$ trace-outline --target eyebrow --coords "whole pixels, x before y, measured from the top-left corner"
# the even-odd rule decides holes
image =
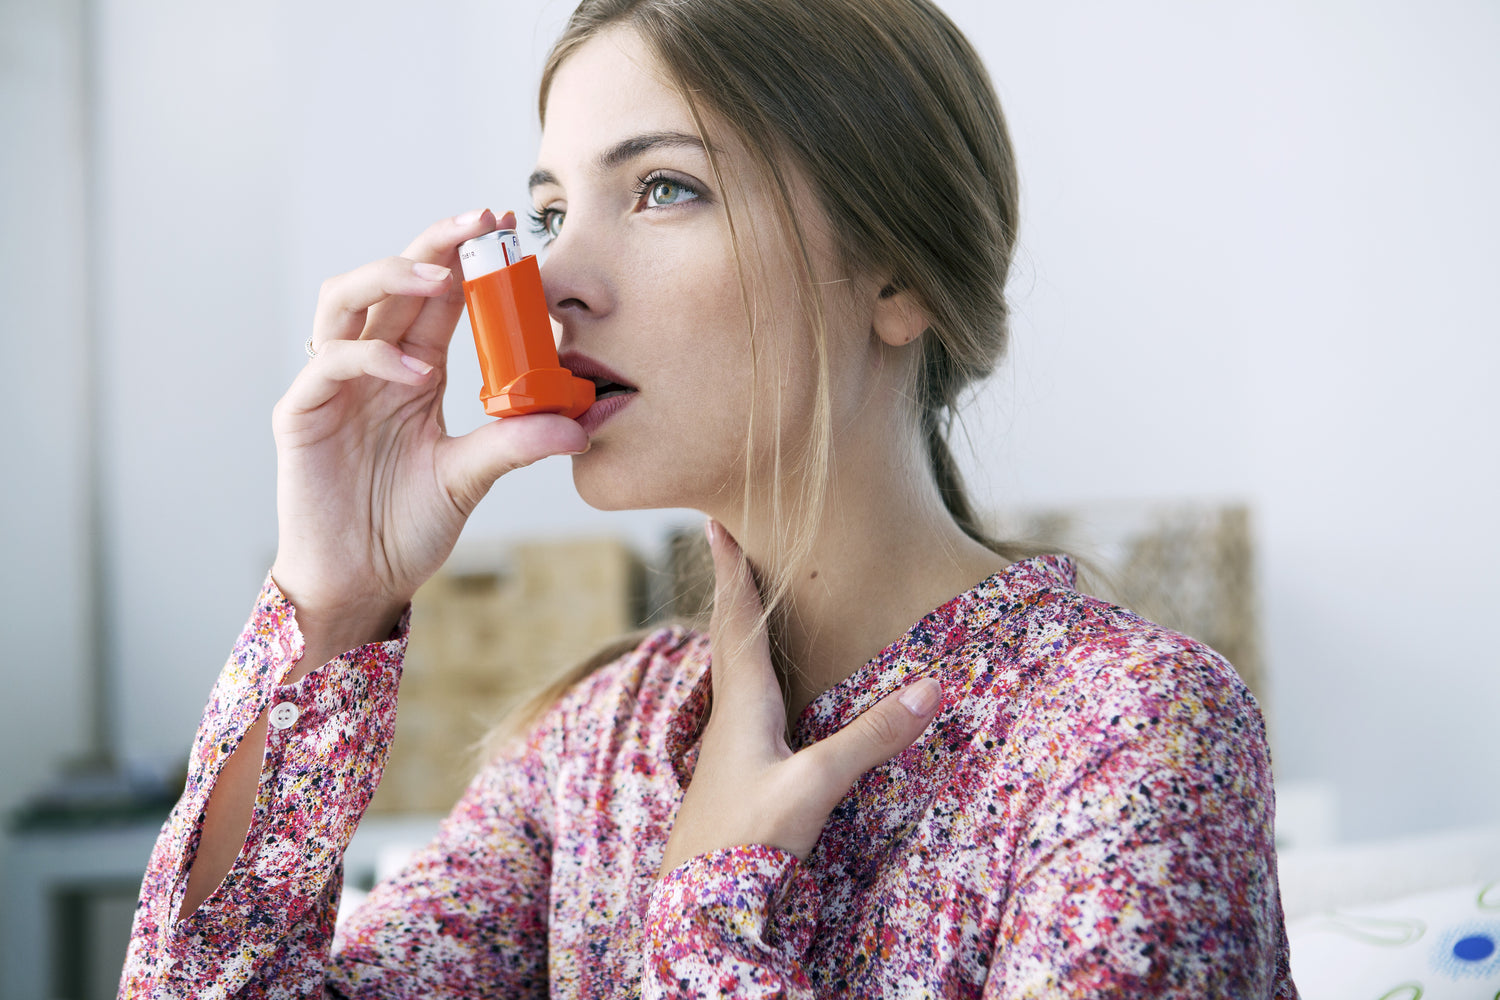
[[[698,135],[676,131],[660,131],[633,136],[618,142],[601,153],[596,162],[596,168],[600,173],[609,171],[649,151],[665,148],[691,148],[708,154],[712,151]],[[528,189],[533,190],[542,185],[558,183],[556,176],[546,169],[538,169],[531,174],[528,180]]]

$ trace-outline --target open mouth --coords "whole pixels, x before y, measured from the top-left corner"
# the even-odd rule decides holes
[[[599,401],[617,396],[638,391],[633,387],[601,377],[588,377],[589,381],[593,382],[595,386],[595,401]]]
[[[592,382],[595,388],[595,401],[599,401],[637,392],[637,388],[627,382],[618,374],[599,362],[578,352],[568,351],[560,359],[560,363],[575,376]]]

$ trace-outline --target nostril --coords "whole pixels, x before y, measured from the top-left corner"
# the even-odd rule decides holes
[[[569,297],[558,302],[556,308],[561,309],[574,308],[586,310],[588,307],[583,301],[575,297]]]

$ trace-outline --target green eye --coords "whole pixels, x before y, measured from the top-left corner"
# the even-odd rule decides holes
[[[691,192],[683,185],[671,180],[659,180],[651,186],[648,196],[648,204],[654,206],[669,205],[688,200]]]

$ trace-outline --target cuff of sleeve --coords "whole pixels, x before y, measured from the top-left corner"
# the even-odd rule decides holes
[[[196,748],[207,755],[201,761],[197,752],[193,759],[216,774],[215,759],[230,750],[280,687],[329,689],[352,688],[340,700],[346,707],[378,684],[383,674],[398,678],[409,628],[411,609],[407,607],[387,640],[360,646],[337,657],[313,671],[295,685],[282,685],[282,680],[302,656],[306,645],[297,624],[294,606],[286,599],[268,572],[250,617],[213,689],[199,733],[216,737],[210,744]]]
[[[300,661],[305,649],[305,640],[296,619],[296,608],[282,593],[268,571],[247,632],[253,630],[262,640],[264,649],[277,666],[273,674],[278,685],[291,668]],[[346,662],[359,658],[362,652],[371,650],[398,655],[404,651],[409,631],[412,609],[409,602],[388,637],[384,641],[370,643],[355,648],[328,662]]]
[[[744,845],[698,855],[668,873],[656,884],[647,912],[648,979],[672,984],[721,982],[726,975],[758,982],[765,976],[782,983],[801,981],[800,960],[811,943],[819,901],[816,883],[794,854],[768,845]]]

